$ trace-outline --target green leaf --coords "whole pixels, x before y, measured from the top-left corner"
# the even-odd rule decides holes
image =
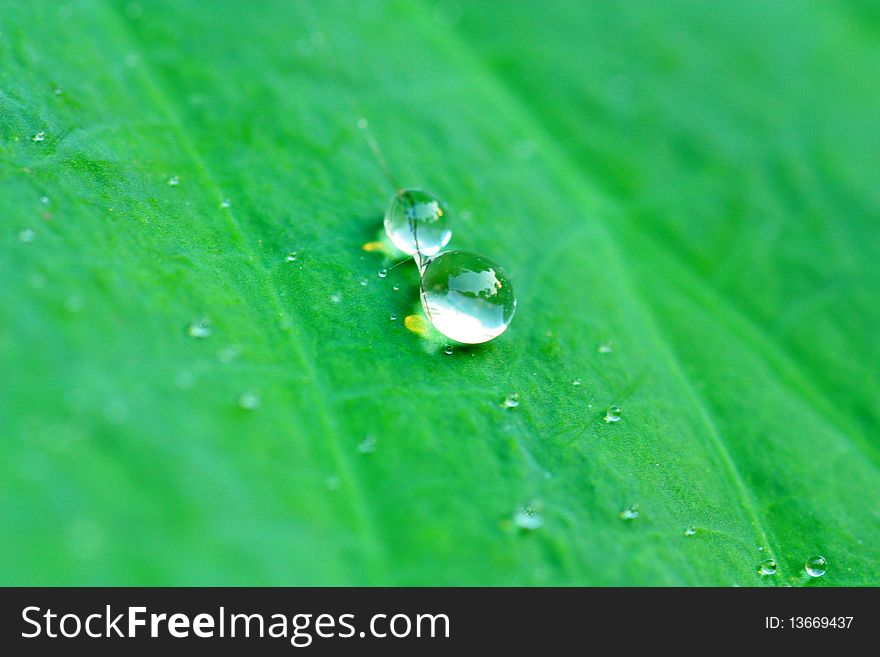
[[[539,4],[323,3],[178,3],[159,1],[0,4],[0,196],[3,212],[0,348],[0,520],[1,584],[877,585],[880,556],[878,270],[876,152],[880,152],[877,17],[865,9],[797,3]],[[367,117],[398,184],[427,188],[448,202],[456,222],[452,245],[497,259],[512,276],[520,305],[510,330],[489,345],[453,351],[406,329],[402,318],[419,311],[417,270],[409,263],[376,275],[393,261],[361,246],[376,239],[390,187],[356,122]],[[828,559],[827,575],[810,579],[803,564],[813,554]],[[756,572],[766,557],[780,564],[773,576]],[[620,421],[603,420],[616,403]]]

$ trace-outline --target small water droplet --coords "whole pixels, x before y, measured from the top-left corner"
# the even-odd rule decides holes
[[[259,395],[253,392],[246,392],[241,394],[238,401],[240,407],[245,410],[254,410],[258,408],[261,401]]]
[[[393,285],[392,288],[393,291],[399,291],[399,289],[400,289],[398,285]]]
[[[192,337],[201,339],[206,338],[211,334],[210,322],[206,317],[190,324],[187,329],[187,334]]]
[[[32,137],[32,141],[37,142],[41,142],[45,140],[46,136],[46,135],[45,131],[39,131]]]
[[[626,508],[620,512],[619,517],[624,520],[633,520],[639,517],[639,512],[636,505],[631,505]]]
[[[55,95],[59,95],[59,96],[64,94],[64,90],[62,88],[58,87],[57,87],[53,90]]]
[[[389,317],[391,321],[396,321],[397,319],[397,314],[395,313],[390,313]]]
[[[376,438],[372,436],[368,436],[358,444],[358,451],[362,453],[370,453],[374,452],[376,448],[377,442]]]
[[[363,130],[367,129],[369,125],[367,119],[363,117],[359,117],[357,121],[357,125],[359,129]]]
[[[421,302],[426,314],[435,327],[450,339],[467,344],[477,344],[489,341],[504,333],[512,320],[516,309],[516,300],[512,284],[502,268],[488,258],[464,251],[448,251],[430,260],[422,273]]]
[[[606,342],[599,345],[597,349],[598,353],[611,353],[613,349],[612,350],[612,345],[610,342]]]
[[[419,253],[423,256],[434,256],[449,242],[452,232],[450,227],[449,212],[438,198],[427,192],[415,189],[400,190],[391,198],[385,212],[384,225],[387,235],[399,250],[410,255]]]
[[[444,353],[447,355],[452,355],[454,352],[454,348],[450,345],[446,345],[444,349]]]
[[[519,397],[519,393],[510,393],[502,400],[501,407],[509,409],[518,407],[520,404]]]
[[[333,475],[326,478],[325,485],[328,490],[335,491],[339,489],[341,482],[338,476]]]
[[[689,527],[685,529],[684,534],[684,535],[688,537],[693,536],[696,534],[696,529],[693,527]]]
[[[764,547],[762,546],[758,546],[758,551],[763,551],[764,549]]]
[[[39,198],[41,204],[48,205],[50,202],[50,200],[48,196],[43,196]]]
[[[618,422],[621,418],[622,413],[622,409],[617,405],[611,405],[603,418],[606,423]]]
[[[773,559],[767,559],[762,561],[760,565],[758,570],[759,574],[767,576],[776,574],[777,570],[777,562]]]
[[[295,262],[298,256],[298,252],[296,251],[291,251],[287,253],[286,257],[286,261],[289,262]]]
[[[579,386],[583,383],[582,382],[580,378],[576,378],[572,380],[571,383],[574,386]]]
[[[337,293],[333,293],[335,294],[331,294],[330,299],[332,303],[337,304],[341,302],[341,295]]]
[[[827,563],[825,557],[816,555],[809,558],[805,563],[805,571],[812,577],[822,577],[826,572]]]
[[[384,279],[387,275],[387,269],[383,268],[378,271],[378,277]]]
[[[366,286],[368,285],[368,281],[365,277],[364,279],[361,279],[360,284],[362,286]]]
[[[539,502],[533,502],[529,504],[524,505],[515,511],[513,518],[513,522],[516,527],[528,531],[533,531],[541,527],[544,523],[542,512],[542,504]]]
[[[174,175],[167,180],[167,184],[170,186],[176,186],[180,184],[180,180],[179,176],[175,175]]]
[[[21,230],[18,234],[18,238],[21,242],[25,243],[29,243],[33,242],[36,238],[36,232],[31,228],[26,228]]]
[[[230,208],[232,204],[230,199],[226,198],[226,199],[222,200],[220,204],[220,208]]]

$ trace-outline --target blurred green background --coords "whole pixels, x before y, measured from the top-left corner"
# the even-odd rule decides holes
[[[0,2],[0,584],[222,585],[877,585],[880,556],[879,342],[880,13],[875,3],[765,2],[152,2]],[[515,281],[520,309],[508,333],[490,344],[452,353],[404,328],[403,317],[419,312],[417,275],[411,264],[377,275],[391,260],[361,246],[376,238],[390,188],[356,124],[367,118],[400,184],[427,188],[448,201],[456,225],[452,246],[485,253],[502,263]],[[808,577],[803,562],[816,554],[828,559],[824,577]],[[623,409],[620,422],[603,421],[612,403]],[[767,558],[776,563],[773,575],[757,572]]]

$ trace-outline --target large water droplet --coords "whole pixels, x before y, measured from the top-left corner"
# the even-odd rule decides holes
[[[606,423],[611,423],[618,422],[621,418],[622,413],[622,409],[617,405],[611,405],[603,418]]]
[[[533,503],[525,505],[518,509],[514,514],[513,519],[513,523],[522,530],[533,531],[539,528],[545,523],[541,513],[542,505],[538,501]]]
[[[435,327],[446,336],[461,343],[476,344],[488,341],[502,334],[507,328],[515,313],[516,301],[512,285],[503,270],[489,258],[463,251],[449,251],[429,261],[424,270],[422,279],[421,300],[426,313]]]
[[[411,255],[418,252],[423,256],[431,256],[436,254],[449,242],[452,232],[450,226],[449,213],[442,201],[425,191],[415,189],[401,190],[390,200],[385,213],[384,223],[386,232],[393,243],[399,250]]]
[[[758,570],[759,574],[764,575],[772,575],[776,574],[777,570],[777,562],[773,559],[767,559],[762,561],[760,565]]]
[[[818,556],[813,556],[808,559],[805,564],[805,571],[812,577],[822,577],[826,572],[827,563],[825,557],[816,555]]]

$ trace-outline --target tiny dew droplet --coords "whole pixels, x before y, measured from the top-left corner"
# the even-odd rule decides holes
[[[622,409],[617,405],[611,405],[603,418],[606,423],[611,423],[618,422],[621,418],[622,413]]]
[[[516,300],[512,284],[501,267],[486,257],[463,251],[448,251],[430,260],[422,273],[421,298],[422,305],[431,322],[441,333],[458,342],[469,344],[477,344],[486,342],[500,335],[508,328],[516,309]]]
[[[187,334],[192,337],[201,339],[206,338],[211,334],[210,322],[206,317],[190,324],[187,329]]]
[[[387,269],[383,268],[379,270],[377,274],[379,278],[385,278],[387,275]]]
[[[50,202],[50,200],[48,196],[43,196],[39,198],[41,204],[48,205]]]
[[[816,555],[809,558],[805,563],[805,571],[812,577],[822,577],[826,572],[827,563],[825,557]]]
[[[31,138],[35,142],[41,142],[45,140],[46,136],[46,135],[45,131],[39,131]]]
[[[571,383],[574,386],[580,386],[582,382],[580,378],[576,378],[572,380]]]
[[[395,313],[390,313],[390,317],[389,315],[390,321],[396,321],[397,319],[397,314]]]
[[[688,537],[693,536],[697,533],[695,528],[693,527],[689,527],[685,529],[684,534],[684,535]]]
[[[400,289],[398,285],[393,285],[392,288],[393,291],[399,291],[399,289]]]
[[[407,189],[400,191],[391,198],[385,212],[384,223],[386,233],[396,248],[409,255],[419,253],[424,256],[436,255],[449,241],[452,233],[450,226],[449,213],[442,202],[430,193],[416,189]]]
[[[175,175],[171,176],[167,181],[168,186],[176,186],[180,184],[180,180],[179,176]]]
[[[339,489],[341,483],[339,477],[334,475],[326,477],[325,484],[326,488],[331,491],[335,491]]]
[[[332,303],[337,304],[341,302],[341,295],[337,293],[333,293],[335,294],[331,294],[330,299]]]
[[[364,279],[361,279],[360,284],[362,286],[366,286],[368,285],[368,281],[365,277]]]
[[[226,199],[222,200],[220,204],[220,208],[230,208],[232,204],[230,199],[226,198]]]
[[[21,230],[18,234],[18,238],[21,242],[25,243],[29,243],[33,242],[36,238],[36,232],[31,228],[26,228]]]
[[[519,397],[519,393],[509,393],[504,399],[501,404],[503,408],[509,409],[518,407],[520,404]]]
[[[371,453],[375,451],[377,442],[374,436],[367,436],[358,446],[358,450],[362,453]]]
[[[612,343],[606,342],[599,345],[597,349],[598,353],[612,353]]]
[[[639,517],[639,512],[637,506],[633,504],[629,506],[620,512],[619,517],[624,520],[633,520]]]
[[[286,260],[287,262],[291,262],[296,261],[296,260],[298,256],[298,252],[296,251],[289,251],[286,256]]]
[[[760,565],[758,570],[759,574],[764,575],[772,575],[776,574],[777,570],[777,562],[773,559],[767,559],[762,561]]]
[[[513,523],[519,528],[528,531],[533,531],[539,528],[545,523],[541,513],[542,505],[540,502],[533,502],[517,509],[513,517]]]
[[[240,395],[238,403],[241,408],[245,410],[254,410],[259,407],[261,399],[255,392],[247,392]]]
[[[447,345],[444,349],[444,353],[447,355],[451,355],[454,353],[454,349],[451,345]]]

